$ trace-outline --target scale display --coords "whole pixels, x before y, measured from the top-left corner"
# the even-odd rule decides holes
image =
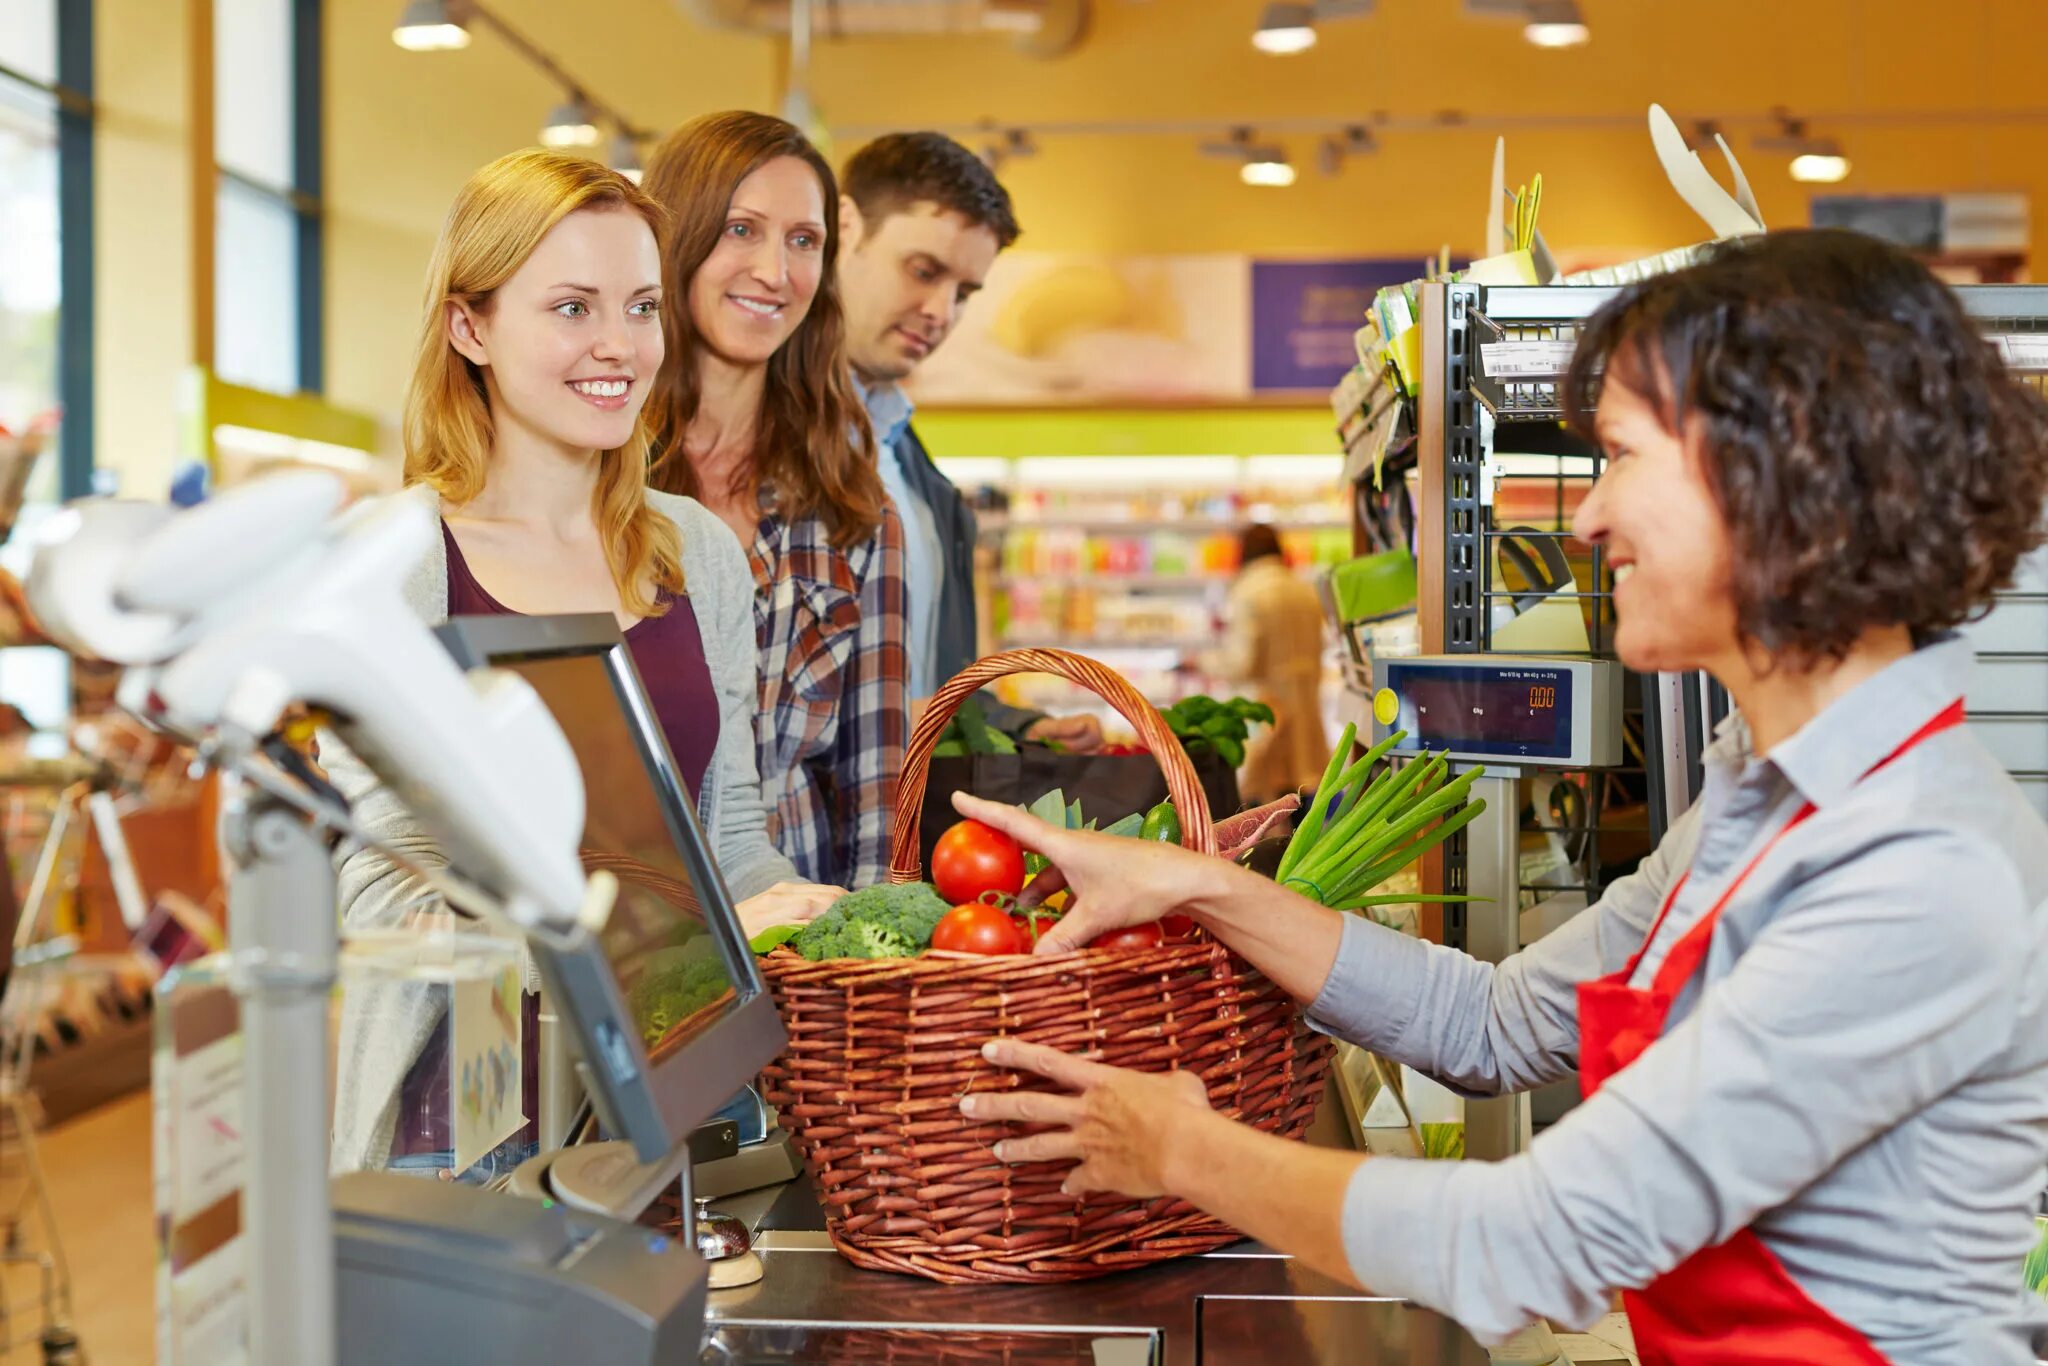
[[[1389,661],[1385,670],[1387,688],[1399,705],[1393,727],[1408,731],[1410,745],[1459,753],[1531,759],[1568,760],[1573,754],[1574,676],[1572,669],[1555,666],[1449,665],[1433,662],[1426,665]]]

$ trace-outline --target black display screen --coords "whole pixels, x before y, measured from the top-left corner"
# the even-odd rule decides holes
[[[1539,666],[1524,667],[1419,665],[1390,661],[1385,684],[1400,698],[1399,727],[1408,731],[1414,744],[1427,748],[1516,757],[1562,759],[1569,757],[1572,673],[1567,669]]]

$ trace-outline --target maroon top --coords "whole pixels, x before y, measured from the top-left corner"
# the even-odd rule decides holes
[[[718,739],[720,709],[691,600],[661,589],[656,600],[668,606],[666,613],[637,622],[625,632],[625,640],[687,792],[697,800]],[[437,1029],[408,1073],[402,1089],[392,1156],[445,1152],[453,1147],[446,1102],[451,1084],[447,1029]],[[475,579],[446,521],[441,524],[447,564],[447,612],[449,616],[520,615],[497,601]],[[524,1111],[528,1124],[516,1137],[531,1142],[537,1135],[537,997],[527,994],[522,1011]]]

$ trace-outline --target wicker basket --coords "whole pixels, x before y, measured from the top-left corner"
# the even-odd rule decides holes
[[[1217,1110],[1267,1131],[1298,1138],[1312,1121],[1330,1059],[1329,1042],[1300,1023],[1294,1002],[1250,965],[1211,941],[1037,958],[932,955],[906,960],[809,962],[783,948],[762,961],[790,1036],[789,1050],[764,1072],[765,1090],[805,1157],[836,1246],[853,1264],[952,1282],[1060,1283],[1215,1249],[1241,1235],[1182,1201],[1062,1194],[1067,1162],[1008,1166],[992,1157],[991,1145],[1017,1131],[1008,1125],[970,1122],[958,1109],[965,1092],[1048,1088],[1042,1079],[993,1067],[978,1052],[988,1038],[1006,1034],[1070,1051],[1091,1051],[1111,1065],[1151,1071],[1185,1068],[1200,1073]],[[1058,673],[1099,693],[1127,718],[1162,764],[1189,848],[1214,853],[1212,821],[1192,768],[1160,715],[1117,674],[1094,661],[1056,650],[1020,650],[992,656],[968,668],[938,692],[912,735],[898,798],[891,876],[897,883],[917,880],[918,817],[931,751],[960,699],[996,678],[1021,671]]]

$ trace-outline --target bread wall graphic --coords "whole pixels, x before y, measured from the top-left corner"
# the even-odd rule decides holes
[[[1012,252],[1000,257],[984,291],[968,304],[952,336],[913,376],[910,388],[919,403],[1027,405],[1035,403],[1242,399],[1250,388],[1250,262],[1235,255],[1125,257],[1055,253]]]

